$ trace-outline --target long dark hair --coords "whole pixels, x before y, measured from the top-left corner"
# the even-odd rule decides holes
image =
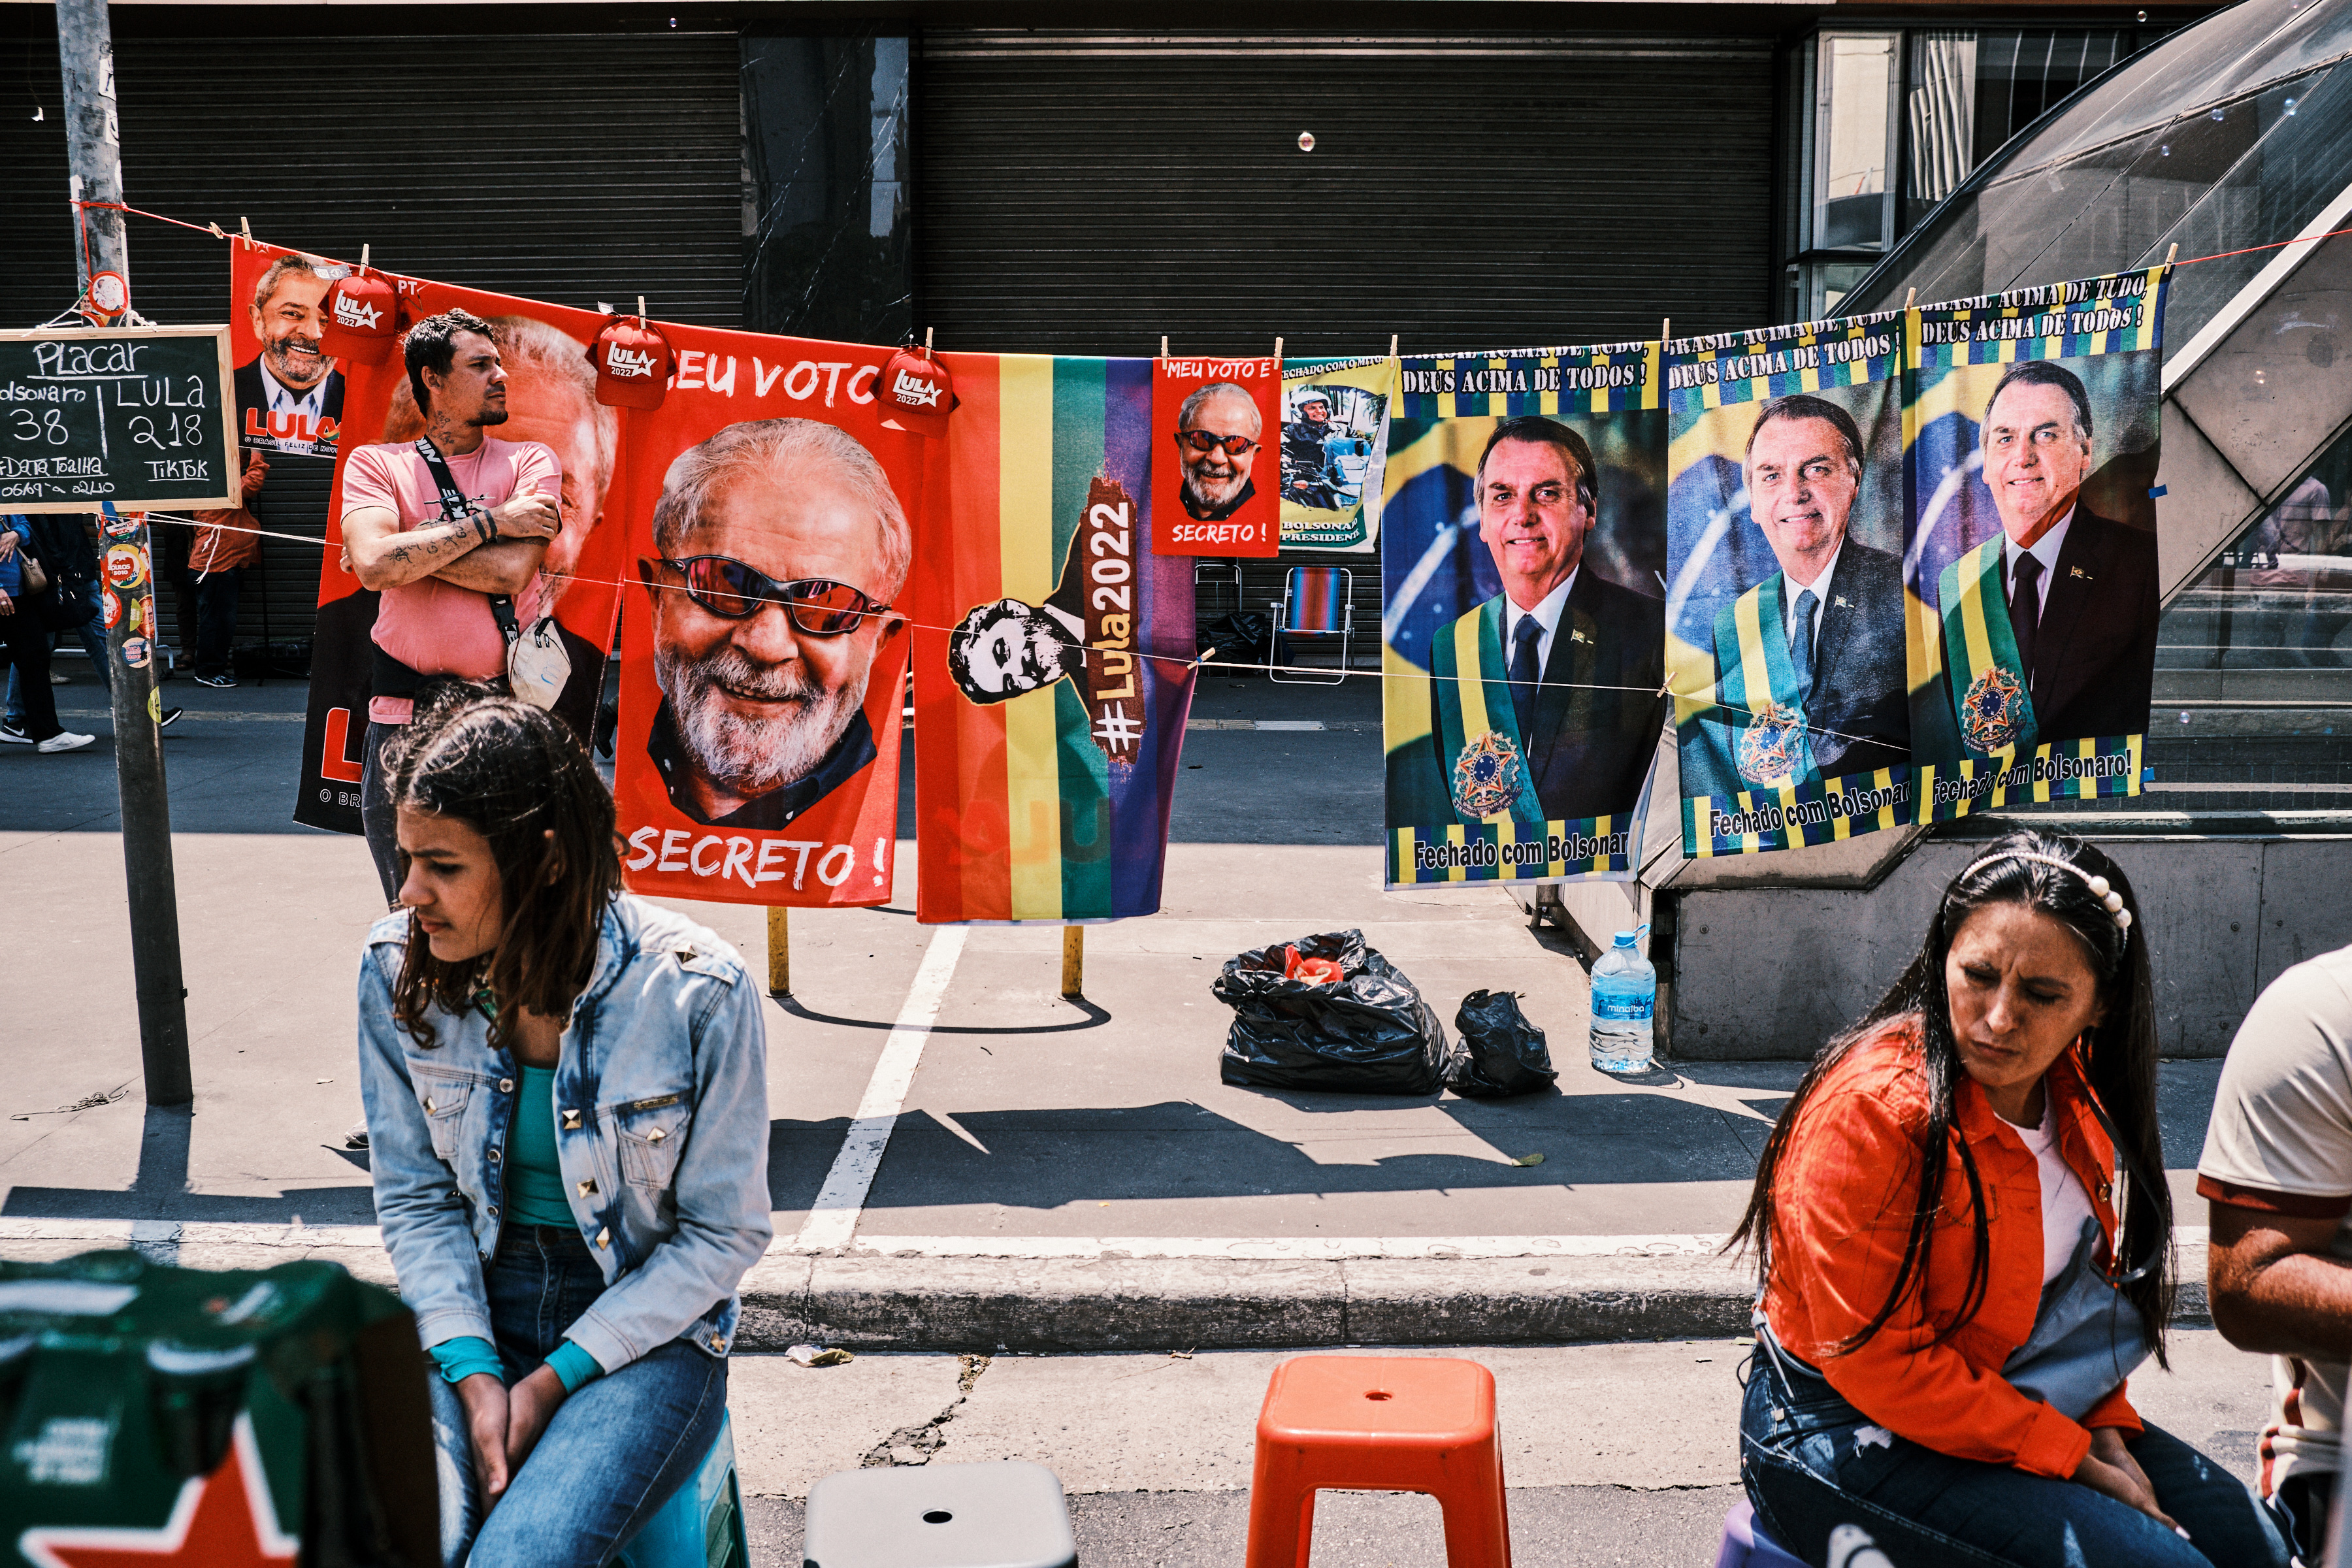
[[[413,918],[393,1003],[396,1022],[425,1047],[436,1044],[426,1013],[434,1005],[460,1015],[486,985],[495,1005],[489,1043],[501,1049],[512,1037],[519,1008],[561,1017],[593,974],[604,912],[621,884],[613,800],[571,727],[546,711],[485,685],[459,684],[437,698],[384,747],[382,763],[394,805],[462,821],[488,839],[500,879],[504,908],[498,944],[480,958],[450,964],[436,959]],[[404,879],[409,857],[399,857]]]
[[[1970,913],[1994,904],[2021,904],[2062,921],[2082,942],[2107,1012],[2100,1024],[2084,1033],[2079,1050],[2096,1115],[2108,1131],[2124,1165],[2114,1275],[2155,1338],[2160,1365],[2174,1290],[2171,1198],[2164,1173],[2156,1098],[2158,1046],[2147,940],[2137,900],[2124,872],[2098,848],[2064,834],[2027,829],[2010,834],[1984,850],[1946,888],[1918,954],[1864,1018],[1831,1041],[1805,1074],[1767,1142],[1745,1215],[1727,1248],[1754,1247],[1760,1284],[1769,1277],[1776,1187],[1799,1120],[1818,1088],[1860,1043],[1900,1021],[1915,1023],[1928,1095],[1927,1120],[1917,1131],[1916,1196],[1898,1276],[1871,1321],[1836,1348],[1845,1354],[1867,1342],[1892,1317],[1908,1292],[1925,1288],[1933,1226],[1943,1211],[1949,1152],[1955,1150],[1969,1189],[1974,1245],[1960,1310],[1932,1342],[1944,1343],[1981,1309],[1990,1280],[1990,1246],[1981,1179],[1966,1139],[1957,1135],[1956,1093],[1965,1075],[1952,1031],[1944,966],[1953,938]],[[2102,877],[2132,921],[2122,927],[2088,879]],[[2079,868],[2072,871],[2027,856],[2045,857]]]

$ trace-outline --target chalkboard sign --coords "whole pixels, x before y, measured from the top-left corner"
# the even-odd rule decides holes
[[[0,512],[94,511],[108,501],[121,510],[224,508],[238,505],[240,467],[235,436],[227,329],[224,326],[0,331]]]

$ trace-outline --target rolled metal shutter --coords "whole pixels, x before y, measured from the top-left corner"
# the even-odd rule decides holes
[[[280,10],[269,35],[222,37],[200,12],[115,13],[118,92],[127,198],[135,207],[235,232],[244,218],[261,239],[355,260],[364,243],[385,268],[572,306],[646,300],[658,316],[727,327],[740,322],[743,216],[735,32],[445,37],[302,36],[337,25],[328,12]],[[0,132],[0,205],[21,217],[0,282],[0,318],[29,325],[71,303],[75,279],[54,31],[46,22],[0,41],[0,74],[9,102]],[[159,321],[218,321],[230,310],[227,247],[205,235],[133,218],[129,240],[134,305]],[[238,639],[308,640],[314,617],[319,546],[266,539],[260,573],[248,575],[239,611]],[[313,538],[324,532],[328,466],[278,460],[256,509],[266,529]],[[166,635],[178,641],[172,594],[159,595]]]
[[[1150,355],[1167,333],[1176,353],[1265,353],[1280,335],[1289,355],[1384,353],[1393,333],[1406,353],[1652,338],[1669,316],[1678,333],[1723,331],[1773,321],[1771,227],[1774,79],[1771,39],[1704,37],[1137,34],[934,28],[922,34],[917,89],[919,321],[949,348]],[[1299,556],[1353,567],[1356,623],[1377,644],[1379,572],[1371,557]],[[1246,601],[1256,609],[1281,593],[1276,563],[1249,563]]]

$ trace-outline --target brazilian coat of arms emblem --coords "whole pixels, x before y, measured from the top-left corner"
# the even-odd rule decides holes
[[[1806,722],[1801,710],[1790,705],[1769,702],[1752,715],[1751,721],[1739,735],[1736,749],[1736,765],[1744,781],[1761,788],[1784,788],[1810,768],[1805,760]]]
[[[1960,708],[1964,738],[1970,751],[1989,756],[2013,744],[2024,727],[2026,702],[2024,688],[2015,674],[1998,664],[1979,675],[1967,689]]]
[[[1490,729],[1471,740],[1459,752],[1453,772],[1453,800],[1458,814],[1467,820],[1481,820],[1507,813],[1517,796],[1524,773],[1524,763],[1517,746],[1508,738]]]

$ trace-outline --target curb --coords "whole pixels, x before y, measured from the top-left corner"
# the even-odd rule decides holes
[[[779,1351],[803,1342],[872,1351],[1063,1352],[1377,1345],[1556,1344],[1736,1337],[1748,1333],[1754,1287],[1746,1265],[1711,1255],[1338,1258],[895,1257],[864,1253],[798,1254],[777,1247],[744,1276],[737,1351]],[[28,1262],[126,1245],[158,1261],[206,1269],[260,1269],[304,1258],[336,1262],[362,1279],[393,1289],[393,1270],[373,1228],[0,1220],[0,1258]],[[2204,1246],[2180,1247],[2179,1327],[2210,1326],[2204,1288]]]

